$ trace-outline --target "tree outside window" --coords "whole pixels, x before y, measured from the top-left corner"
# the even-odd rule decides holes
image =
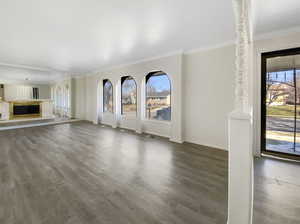
[[[146,77],[146,118],[149,119],[157,120],[170,121],[171,119],[171,84],[167,74],[162,72],[151,72],[153,73],[149,73]]]
[[[131,77],[130,76],[126,76],[121,78],[122,88],[122,97],[121,101],[122,105],[122,114],[125,115],[132,115],[136,116],[137,110],[137,88],[135,80]]]

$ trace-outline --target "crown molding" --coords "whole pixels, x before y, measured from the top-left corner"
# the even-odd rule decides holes
[[[230,40],[225,42],[217,44],[212,45],[208,45],[204,47],[197,48],[186,50],[180,50],[172,51],[168,53],[142,59],[116,65],[109,66],[105,67],[105,66],[98,69],[86,72],[80,73],[74,73],[70,75],[67,75],[67,77],[79,79],[96,75],[103,72],[107,72],[118,69],[138,64],[142,63],[156,60],[173,56],[178,55],[188,55],[193,54],[199,52],[203,52],[233,45],[235,45],[235,40]],[[260,34],[254,34],[254,42],[261,40],[274,38],[291,34],[296,33],[300,33],[300,26],[294,27],[288,29],[278,30],[273,32],[269,32]],[[0,61],[0,66],[2,66],[19,69],[25,69],[35,71],[48,72],[52,72],[69,73],[68,71],[62,70],[58,70],[50,68],[34,66],[1,62]],[[61,78],[63,79],[59,79],[52,81],[47,82],[51,83],[63,80],[65,77]]]
[[[19,64],[14,64],[10,63],[0,62],[0,66],[8,67],[10,68],[21,69],[25,69],[34,71],[47,72],[59,72],[63,73],[68,71],[54,69],[50,68],[34,66]]]
[[[198,52],[211,50],[233,45],[235,44],[235,40],[231,40],[220,44],[212,45],[206,47],[193,49],[185,51],[183,50],[178,50],[174,51],[164,54],[152,57],[150,57],[130,62],[112,66],[104,67],[97,70],[94,70],[82,75],[77,75],[76,78],[81,78],[84,76],[88,77],[91,76],[97,75],[99,73],[104,72],[108,72],[113,70],[122,68],[142,63],[157,60],[164,58],[165,58],[178,55],[185,55],[192,54]]]
[[[199,52],[203,52],[207,51],[221,48],[233,45],[235,45],[235,40],[229,40],[231,41],[227,41],[219,44],[212,45],[208,45],[205,47],[197,48],[185,51],[184,50],[184,55],[194,54],[195,53]]]
[[[142,59],[129,62],[118,65],[116,65],[104,67],[101,68],[93,71],[90,71],[87,75],[91,76],[91,73],[95,73],[92,75],[94,75],[101,72],[108,72],[112,70],[118,69],[130,66],[142,63],[156,60],[169,57],[178,55],[182,55],[183,54],[183,50],[177,50],[168,53],[156,56],[145,58]]]
[[[70,75],[70,77],[76,79],[80,79],[90,76],[92,76],[91,73],[85,73],[87,72],[80,74],[76,74]]]
[[[78,79],[85,77],[95,76],[96,75],[103,72],[110,72],[110,71],[138,64],[148,62],[165,58],[178,55],[187,55],[203,51],[207,51],[211,50],[225,47],[233,45],[235,45],[235,40],[231,40],[220,44],[212,45],[201,48],[192,49],[187,51],[181,50],[174,51],[164,54],[152,57],[150,57],[130,62],[112,66],[104,67],[97,70],[95,70],[74,76],[72,77]]]
[[[50,85],[51,83],[47,81],[48,82],[42,81],[33,81],[27,80],[29,81],[23,80],[12,80],[4,79],[0,79],[0,83],[3,84],[7,84],[22,85]]]

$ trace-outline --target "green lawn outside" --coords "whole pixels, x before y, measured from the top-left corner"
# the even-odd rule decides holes
[[[295,109],[293,105],[282,105],[278,106],[268,106],[267,109],[267,116],[275,116],[290,117],[294,117],[294,109]],[[299,116],[300,114],[300,106],[297,106],[297,110]]]

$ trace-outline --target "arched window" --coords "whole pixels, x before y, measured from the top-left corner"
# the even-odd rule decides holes
[[[122,97],[121,100],[122,107],[121,105],[122,114],[127,115],[136,115],[137,109],[137,88],[135,80],[131,77],[130,76],[126,76],[121,78],[121,93]]]
[[[151,119],[169,121],[171,120],[171,84],[167,74],[163,72],[159,71],[157,72],[153,72],[149,73],[146,77],[146,118]]]
[[[103,112],[109,112],[113,113],[113,86],[111,82],[107,79],[103,80]]]

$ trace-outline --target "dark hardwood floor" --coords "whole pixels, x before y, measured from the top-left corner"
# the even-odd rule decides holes
[[[261,159],[257,158],[255,161],[255,182],[254,205],[254,223],[257,224],[299,224],[300,222],[300,162],[289,162],[272,159]]]
[[[87,122],[75,122],[67,124],[10,130],[0,132],[0,224],[78,224],[186,224],[201,223],[205,224],[216,223],[225,224],[227,217],[227,152],[188,144],[177,144],[158,137],[153,138],[146,135],[138,135],[128,131],[93,125]],[[300,169],[297,164],[285,163],[267,159],[256,159],[255,176],[255,203],[254,224],[268,223],[277,224],[287,223],[292,224],[300,223],[300,178],[293,180],[300,175]]]

